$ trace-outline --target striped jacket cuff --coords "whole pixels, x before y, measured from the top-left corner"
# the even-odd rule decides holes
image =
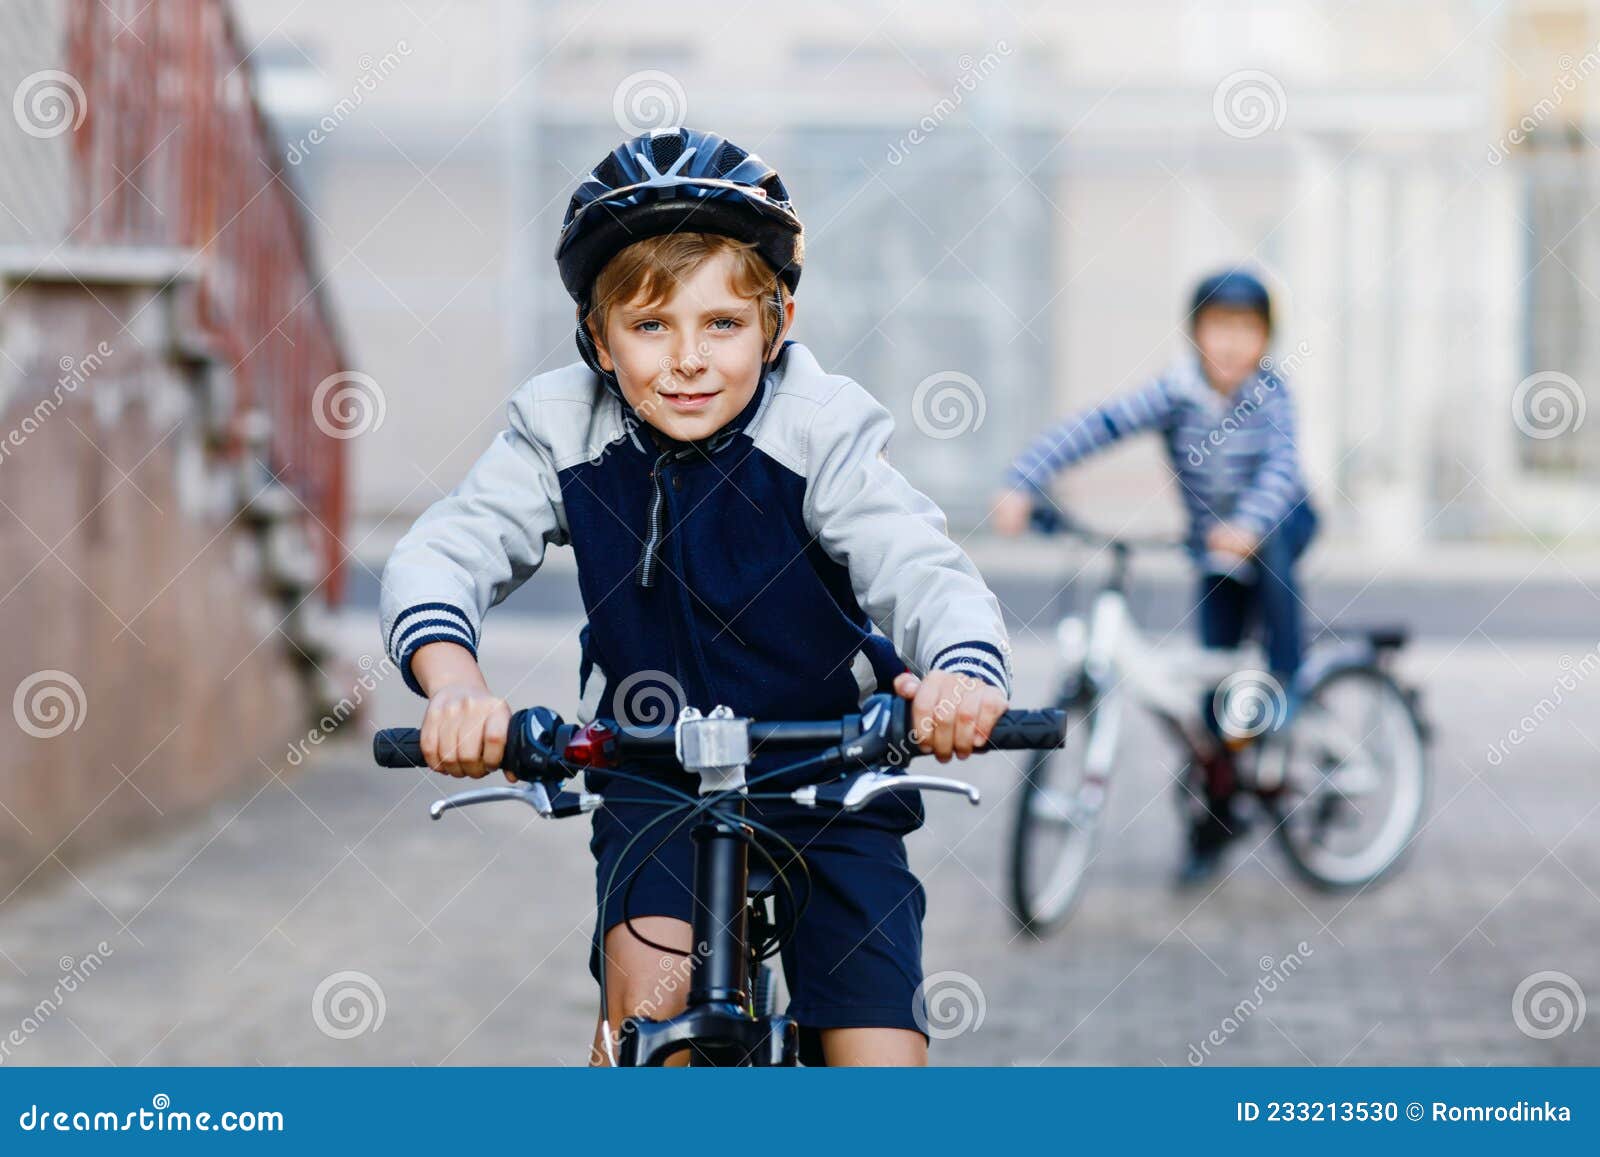
[[[1272,527],[1271,523],[1257,515],[1236,509],[1229,517],[1227,521],[1231,524],[1254,535],[1258,541],[1263,540]]]
[[[1011,671],[1009,657],[1002,648],[985,641],[971,641],[954,644],[945,648],[936,655],[931,665],[933,669],[947,670],[972,676],[1000,689],[1009,697],[1011,693]]]
[[[387,643],[389,656],[401,673],[407,686],[416,693],[426,697],[426,693],[416,680],[411,670],[411,658],[418,649],[429,643],[444,641],[453,642],[466,648],[476,657],[478,640],[476,630],[465,612],[453,605],[440,602],[419,603],[401,612],[392,625]]]
[[[1237,504],[1228,521],[1234,525],[1253,533],[1258,540],[1263,539],[1279,525],[1287,515],[1289,505],[1283,505],[1281,510],[1269,501]]]
[[[1011,489],[1031,494],[1036,502],[1047,494],[1046,485],[1053,472],[1041,464],[1032,468],[1031,472],[1024,469],[1020,459],[1008,468],[1005,475],[1005,484]],[[1044,475],[1035,479],[1034,474]]]

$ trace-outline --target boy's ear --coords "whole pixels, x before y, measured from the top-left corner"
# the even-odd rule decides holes
[[[792,327],[795,314],[795,299],[785,292],[784,296],[783,317],[779,330],[772,344],[772,353],[768,360],[769,364],[775,362],[781,351],[783,342]]]

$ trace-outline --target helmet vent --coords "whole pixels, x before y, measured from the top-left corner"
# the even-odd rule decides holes
[[[746,159],[747,153],[739,146],[731,142],[726,142],[718,152],[713,165],[713,175],[718,178],[722,178],[735,169]]]
[[[684,144],[681,134],[675,133],[653,137],[650,142],[653,164],[657,173],[666,173],[678,159],[684,150]]]
[[[615,189],[625,183],[623,177],[620,166],[614,154],[608,154],[594,170],[594,175],[605,189]]]

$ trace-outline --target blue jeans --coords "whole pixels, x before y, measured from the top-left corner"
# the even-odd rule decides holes
[[[1209,648],[1233,648],[1240,645],[1253,621],[1259,623],[1271,673],[1288,691],[1303,655],[1302,607],[1294,565],[1316,534],[1320,520],[1308,500],[1302,500],[1262,540],[1253,556],[1255,580],[1248,583],[1220,575],[1202,574],[1199,585],[1199,625],[1202,646]]]

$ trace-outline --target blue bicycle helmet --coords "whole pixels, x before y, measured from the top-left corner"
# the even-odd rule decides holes
[[[802,226],[791,205],[790,196],[777,172],[759,157],[718,135],[681,127],[648,131],[623,143],[602,159],[576,189],[566,211],[555,255],[562,282],[579,307],[577,345],[586,362],[602,375],[584,319],[590,310],[592,287],[605,265],[626,247],[649,237],[681,231],[720,234],[751,243],[792,294],[798,286],[802,265]]]
[[[1204,308],[1215,306],[1249,310],[1261,317],[1270,332],[1272,325],[1272,312],[1270,295],[1265,285],[1255,276],[1241,269],[1229,269],[1204,278],[1196,287],[1191,302],[1189,317],[1191,329]]]

